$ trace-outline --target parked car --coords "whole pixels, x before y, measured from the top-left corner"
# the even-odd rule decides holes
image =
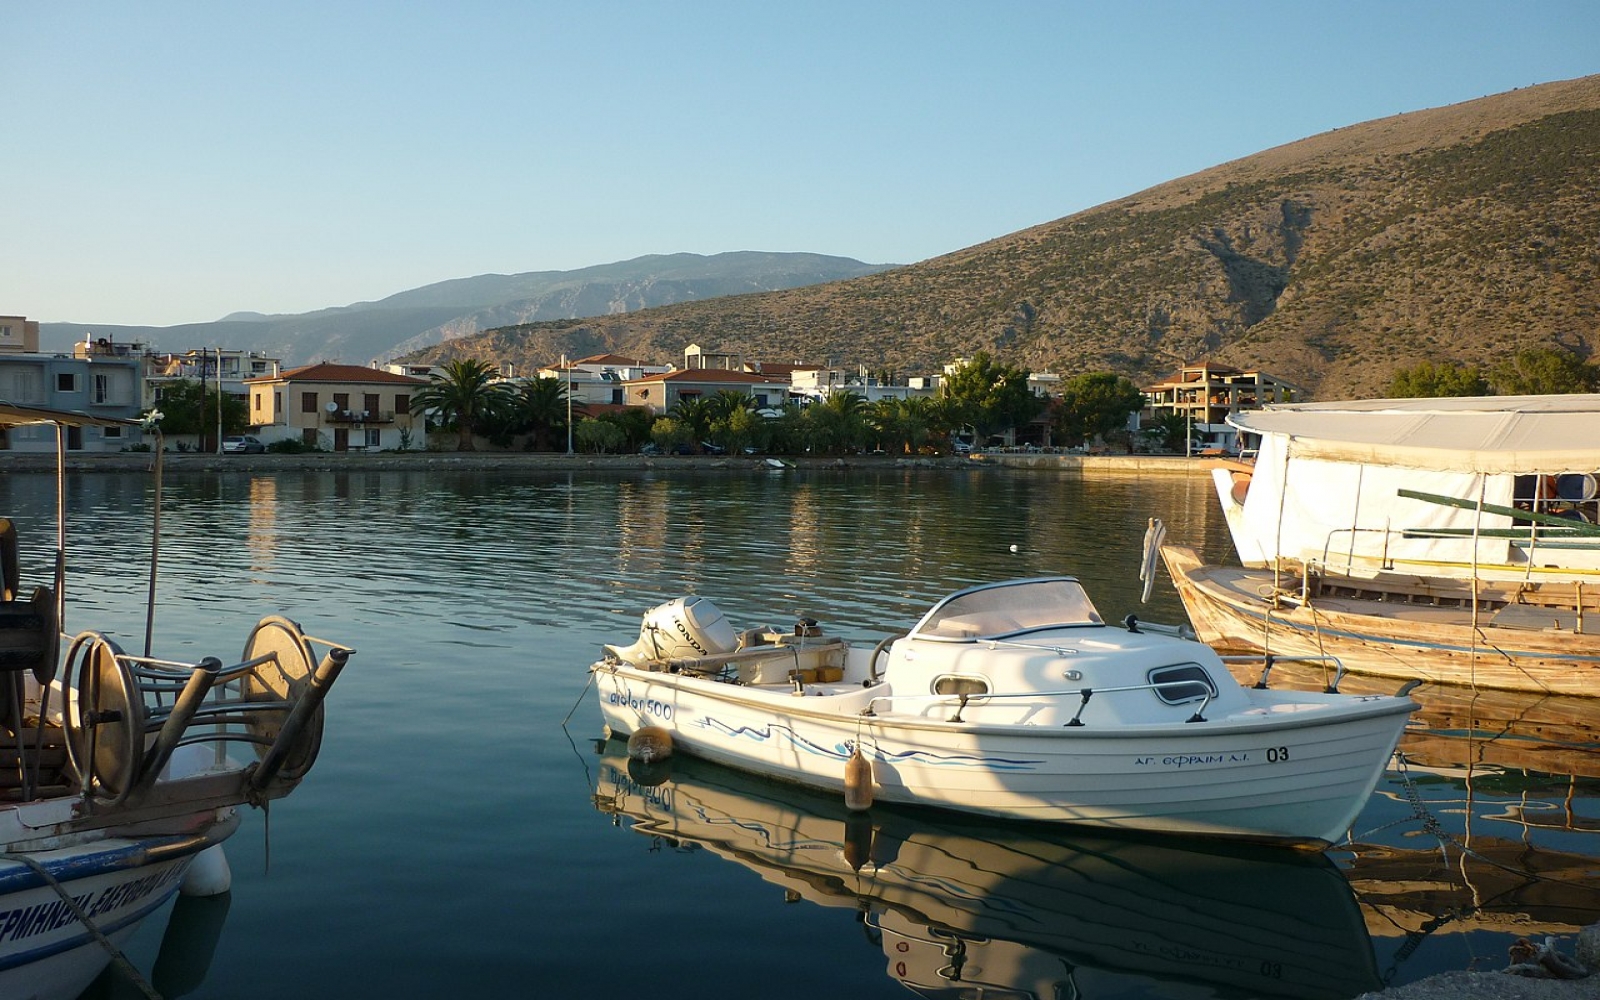
[[[266,447],[258,438],[248,435],[232,435],[222,438],[222,452],[230,454],[250,454],[263,453]]]

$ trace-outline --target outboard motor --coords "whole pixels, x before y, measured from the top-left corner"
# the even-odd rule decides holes
[[[643,617],[639,639],[632,645],[621,647],[607,645],[603,647],[608,654],[632,666],[647,666],[653,662],[671,659],[687,659],[733,652],[738,648],[738,636],[721,611],[708,599],[696,596],[677,599],[649,610]]]

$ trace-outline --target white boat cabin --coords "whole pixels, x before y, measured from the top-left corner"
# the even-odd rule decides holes
[[[1260,439],[1255,465],[1215,469],[1213,473],[1238,556],[1248,568],[1310,565],[1332,573],[1368,577],[1386,573],[1547,581],[1600,579],[1600,395],[1381,400],[1274,406],[1229,418],[1241,430]]]

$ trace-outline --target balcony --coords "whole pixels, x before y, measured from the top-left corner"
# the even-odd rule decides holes
[[[339,425],[357,425],[390,424],[395,423],[395,411],[385,411],[351,410],[336,410],[325,412],[325,423]]]

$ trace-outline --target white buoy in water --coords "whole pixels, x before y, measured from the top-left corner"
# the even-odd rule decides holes
[[[1009,546],[1009,551],[1012,553],[1016,553],[1020,550],[1017,544],[1014,543]]]
[[[671,734],[661,727],[647,726],[639,729],[629,736],[627,743],[627,753],[630,758],[648,765],[671,757],[673,747]]]
[[[870,763],[857,747],[845,764],[844,785],[844,797],[847,808],[852,811],[865,811],[871,807],[873,800],[873,777]]]
[[[194,858],[184,876],[179,888],[180,894],[188,896],[213,896],[228,892],[231,887],[231,870],[221,845],[217,844],[203,850]]]

